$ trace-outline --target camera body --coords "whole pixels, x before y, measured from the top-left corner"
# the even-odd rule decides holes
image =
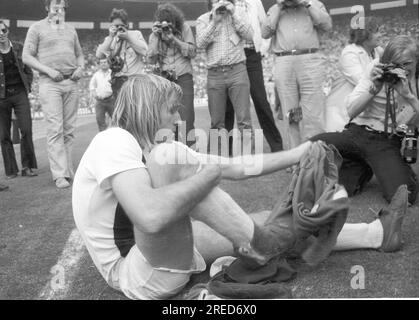
[[[409,164],[413,164],[417,162],[418,143],[419,129],[414,125],[408,125],[404,124],[397,127],[396,132],[400,135],[404,137],[404,148],[402,154],[404,161]]]
[[[164,32],[166,33],[172,31],[173,33],[173,27],[172,23],[164,21],[162,22],[157,22],[155,25],[156,28],[158,28],[158,32],[160,33]]]
[[[397,68],[405,70],[404,69],[404,67],[400,65],[390,63],[386,65],[382,68],[383,72],[381,79],[384,82],[391,84],[395,84],[400,81],[400,77],[396,74],[392,73],[391,71]]]
[[[282,4],[283,7],[295,7],[300,6],[299,1],[297,0],[285,0]]]
[[[289,124],[293,124],[294,123],[298,124],[303,118],[302,109],[301,107],[297,107],[299,108],[295,108],[288,111],[287,115],[289,122]]]
[[[177,81],[178,78],[176,73],[175,70],[164,70],[162,71],[161,71],[160,75],[168,80],[172,82]]]
[[[221,7],[217,8],[216,13],[219,14],[224,14],[228,11],[227,10],[226,6],[219,6]]]
[[[113,55],[115,56],[109,56],[108,59],[108,63],[112,73],[117,73],[121,72],[123,68],[125,63],[123,59],[118,55]]]
[[[117,31],[118,32],[122,32],[120,33],[127,32],[127,28],[123,26],[118,26]]]
[[[227,12],[227,8],[226,5],[221,5],[223,6],[218,7],[216,11],[216,14],[225,14]],[[232,3],[233,5],[235,4],[234,1],[235,0],[225,0],[228,2]]]

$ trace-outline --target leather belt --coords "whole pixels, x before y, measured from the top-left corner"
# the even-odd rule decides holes
[[[209,68],[210,71],[222,71],[224,72],[228,70],[232,70],[235,67],[243,64],[244,66],[245,62],[241,62],[234,64],[230,65],[226,65],[213,67]]]
[[[308,49],[298,49],[286,51],[279,52],[275,52],[276,55],[279,56],[299,55],[314,53],[315,53],[320,49],[316,48],[312,48]]]

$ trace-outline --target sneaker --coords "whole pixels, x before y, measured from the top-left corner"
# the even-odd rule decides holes
[[[64,178],[58,178],[55,182],[57,188],[62,189],[70,187],[70,183]]]
[[[379,219],[383,227],[383,241],[380,250],[384,252],[394,252],[400,250],[402,243],[402,225],[403,219],[406,213],[408,205],[408,191],[406,185],[401,185],[398,189],[392,199],[391,202],[387,208],[381,210],[379,214]]]
[[[7,180],[11,180],[17,178],[18,175],[17,174],[13,174],[11,175],[7,175],[6,178]]]

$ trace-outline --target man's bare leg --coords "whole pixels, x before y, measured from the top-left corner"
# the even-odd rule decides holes
[[[152,266],[185,270],[191,267],[194,243],[190,218],[201,221],[226,238],[237,247],[250,242],[253,236],[254,226],[252,219],[237,205],[231,197],[219,188],[214,188],[203,201],[192,210],[189,216],[157,234],[147,234],[135,229],[136,242],[141,251]],[[176,159],[178,164],[161,164],[156,158],[156,154],[174,153],[180,147],[173,144],[163,144],[154,148],[147,162],[148,169],[154,188],[158,188],[181,180],[180,175],[194,175],[199,168],[199,164],[189,164],[181,157],[185,154],[183,148],[174,156],[170,154],[164,154],[169,158]],[[212,244],[208,243],[209,249]]]

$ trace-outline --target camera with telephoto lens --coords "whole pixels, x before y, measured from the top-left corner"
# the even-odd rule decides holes
[[[398,68],[404,70],[404,67],[400,65],[390,63],[390,64],[385,65],[382,69],[383,73],[381,79],[383,82],[391,84],[395,84],[401,80],[399,76],[391,71]]]
[[[293,123],[297,124],[303,119],[302,108],[300,107],[296,108],[295,108],[288,111],[287,115],[289,122],[289,124],[293,124]]]
[[[419,129],[414,125],[408,125],[404,124],[397,127],[396,132],[400,135],[404,137],[404,148],[402,154],[404,161],[409,164],[414,164],[417,160],[417,149],[418,143]]]
[[[119,55],[115,55],[113,56],[109,56],[108,58],[108,62],[110,69],[113,73],[117,73],[121,72],[124,66],[124,61]]]
[[[172,82],[174,82],[178,79],[175,71],[173,70],[164,70],[162,71],[161,71],[160,75],[166,79]]]
[[[219,6],[221,7],[217,8],[216,13],[219,14],[223,14],[227,12],[227,9],[225,5],[223,6]]]
[[[164,20],[161,24],[161,30],[164,32],[168,32],[172,31],[173,27],[172,28],[172,23],[169,23],[165,21]]]
[[[117,32],[123,33],[127,31],[127,30],[124,26],[120,26],[117,28]]]

